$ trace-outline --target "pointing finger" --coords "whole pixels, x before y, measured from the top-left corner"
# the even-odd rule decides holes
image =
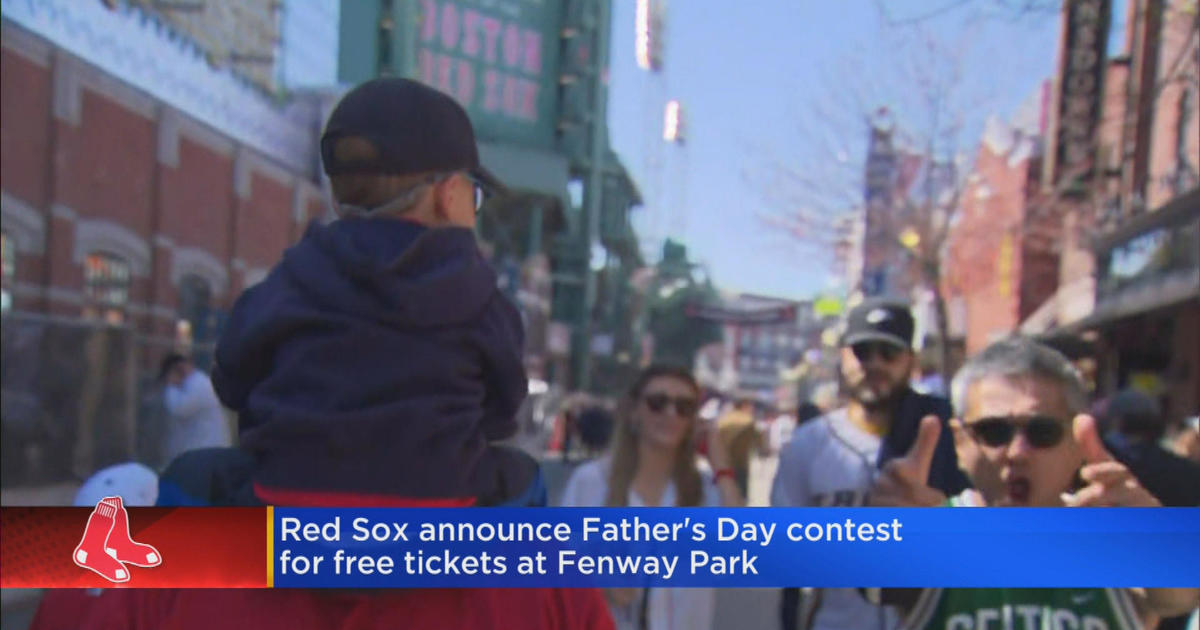
[[[941,422],[939,418],[933,415],[928,415],[922,419],[915,442],[905,458],[908,470],[913,476],[912,480],[924,484],[928,479],[941,428]]]
[[[1081,478],[1090,483],[1098,483],[1105,486],[1113,486],[1123,483],[1131,477],[1131,473],[1128,468],[1118,462],[1101,462],[1103,463],[1085,465],[1080,471]]]

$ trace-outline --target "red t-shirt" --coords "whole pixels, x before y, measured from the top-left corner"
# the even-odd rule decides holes
[[[267,630],[389,630],[398,628],[566,630],[611,630],[615,629],[602,593],[596,589],[533,589],[418,589],[370,591],[275,589],[114,589],[92,603],[90,619],[78,626],[83,630],[207,630],[224,627],[240,627]]]
[[[35,616],[28,630],[74,630],[79,627],[81,620],[89,618],[91,612],[103,598],[110,596],[114,592],[110,589],[48,589],[44,592]]]

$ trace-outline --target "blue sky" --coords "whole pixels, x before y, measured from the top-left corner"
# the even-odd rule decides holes
[[[807,140],[823,122],[814,120],[813,103],[838,103],[839,71],[872,88],[887,83],[888,68],[901,53],[896,38],[912,41],[912,26],[884,26],[878,7],[883,5],[893,21],[936,13],[947,1],[797,0],[752,0],[741,4],[706,0],[676,0],[668,5],[664,70],[656,76],[637,68],[634,50],[635,1],[613,1],[609,116],[612,144],[641,188],[647,207],[635,212],[635,224],[643,236],[682,235],[692,256],[706,264],[720,288],[788,297],[806,297],[830,286],[830,256],[797,247],[761,222],[767,197],[747,173],[760,163],[809,164],[831,158]],[[1055,68],[1059,25],[1057,14],[980,17],[979,7],[990,3],[981,3],[918,22],[926,35],[962,53],[965,125],[961,147],[973,156],[985,117],[995,114],[1007,119]],[[678,98],[685,107],[689,138],[684,147],[664,145],[660,140],[663,103]],[[866,131],[835,125],[829,128],[835,138],[854,133],[849,159],[860,159],[853,149]],[[687,207],[686,223],[677,212],[680,207]]]

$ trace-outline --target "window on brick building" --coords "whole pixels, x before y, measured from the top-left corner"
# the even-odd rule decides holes
[[[9,234],[5,231],[0,233],[0,250],[2,250],[2,285],[0,285],[0,312],[7,312],[12,308],[13,298],[12,292],[15,280],[16,266],[16,257],[15,244]]]
[[[216,329],[215,314],[212,308],[212,289],[208,281],[196,275],[187,275],[181,279],[179,287],[177,337],[176,341],[180,346],[191,350],[195,364],[202,369],[209,369],[215,346],[215,333]]]
[[[84,284],[86,303],[84,309],[85,317],[102,320],[111,324],[122,324],[126,318],[125,311],[128,305],[132,278],[129,264],[123,259],[112,254],[98,252],[87,255],[84,265]]]

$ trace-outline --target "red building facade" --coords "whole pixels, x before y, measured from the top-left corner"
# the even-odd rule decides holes
[[[6,19],[0,65],[2,120],[0,124],[0,183],[3,193],[4,286],[6,311],[105,321],[135,330],[147,362],[183,342],[211,343],[218,318],[244,288],[260,280],[310,219],[324,213],[323,194],[313,169],[297,169],[206,124]]]

